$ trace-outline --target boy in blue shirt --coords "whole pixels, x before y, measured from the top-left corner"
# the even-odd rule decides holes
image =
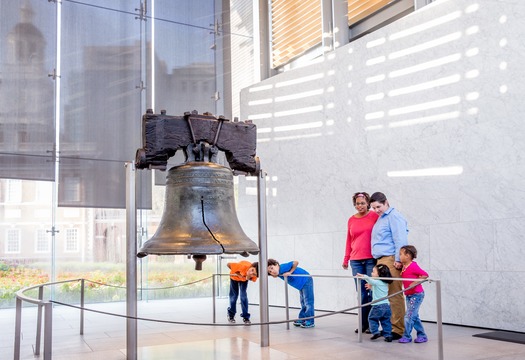
[[[274,277],[278,277],[284,280],[287,276],[288,284],[300,291],[300,295],[301,309],[299,313],[299,320],[294,321],[293,325],[302,328],[312,328],[315,326],[314,321],[314,298],[313,279],[309,276],[295,276],[292,274],[299,275],[310,275],[307,271],[299,267],[298,266],[298,261],[293,261],[283,264],[279,264],[275,259],[268,259],[268,274]]]

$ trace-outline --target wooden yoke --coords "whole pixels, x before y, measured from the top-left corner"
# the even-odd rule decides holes
[[[256,125],[249,121],[231,122],[222,116],[216,117],[208,113],[199,114],[195,111],[186,113],[182,116],[172,116],[163,111],[159,114],[154,114],[150,108],[143,116],[143,148],[138,149],[136,153],[136,169],[153,169],[166,170],[168,159],[175,155],[176,151],[183,149],[187,161],[203,161],[216,162],[218,149],[224,152],[231,169],[247,173],[254,173],[258,171],[258,163],[256,159],[256,148],[257,132]]]

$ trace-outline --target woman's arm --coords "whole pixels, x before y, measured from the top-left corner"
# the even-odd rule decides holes
[[[348,264],[350,257],[352,246],[352,237],[350,229],[350,219],[348,222],[347,234],[345,250],[345,254],[342,265],[343,269],[348,269]]]

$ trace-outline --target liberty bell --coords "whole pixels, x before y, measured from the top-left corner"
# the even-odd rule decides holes
[[[158,227],[152,238],[145,242],[137,254],[140,259],[150,254],[161,255],[193,255],[197,270],[202,270],[202,262],[206,259],[206,255],[221,254],[239,254],[243,256],[259,254],[259,248],[244,232],[239,223],[235,208],[235,201],[233,187],[233,174],[232,170],[215,162],[218,150],[216,145],[218,135],[214,136],[215,140],[211,145],[206,141],[197,141],[193,142],[194,128],[198,122],[193,119],[193,125],[190,121],[190,127],[192,140],[190,144],[185,147],[186,163],[170,168],[167,173],[164,211]],[[220,131],[220,125],[216,131]]]

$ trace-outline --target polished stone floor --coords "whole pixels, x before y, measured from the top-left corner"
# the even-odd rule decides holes
[[[202,299],[138,302],[138,317],[167,321],[197,323],[205,325],[161,323],[142,320],[138,322],[138,359],[149,359],[241,360],[288,359],[307,360],[314,359],[384,359],[395,360],[438,359],[437,325],[430,323],[425,323],[430,342],[422,344],[387,343],[381,340],[371,341],[369,335],[364,335],[361,343],[354,332],[357,322],[357,315],[341,314],[316,319],[316,328],[305,329],[279,324],[270,325],[269,347],[261,347],[260,326],[228,325],[226,321],[226,299],[219,299],[216,304],[217,326],[210,325],[213,321],[212,300]],[[53,311],[53,360],[109,360],[126,359],[126,319],[86,311],[84,335],[79,335],[79,312],[75,309],[56,305]],[[514,360],[525,359],[525,345],[479,338],[471,335],[488,331],[483,329],[446,325],[443,330],[444,346],[444,359]],[[15,309],[0,310],[0,359],[13,359]],[[33,352],[36,328],[36,307],[24,307],[22,317],[22,334],[21,359],[35,359]],[[127,312],[125,303],[85,305],[89,308],[123,315]],[[277,321],[286,319],[284,309],[271,307],[270,312],[270,321]],[[252,323],[259,320],[259,308],[251,305]],[[297,310],[291,308],[290,319],[296,314]]]

